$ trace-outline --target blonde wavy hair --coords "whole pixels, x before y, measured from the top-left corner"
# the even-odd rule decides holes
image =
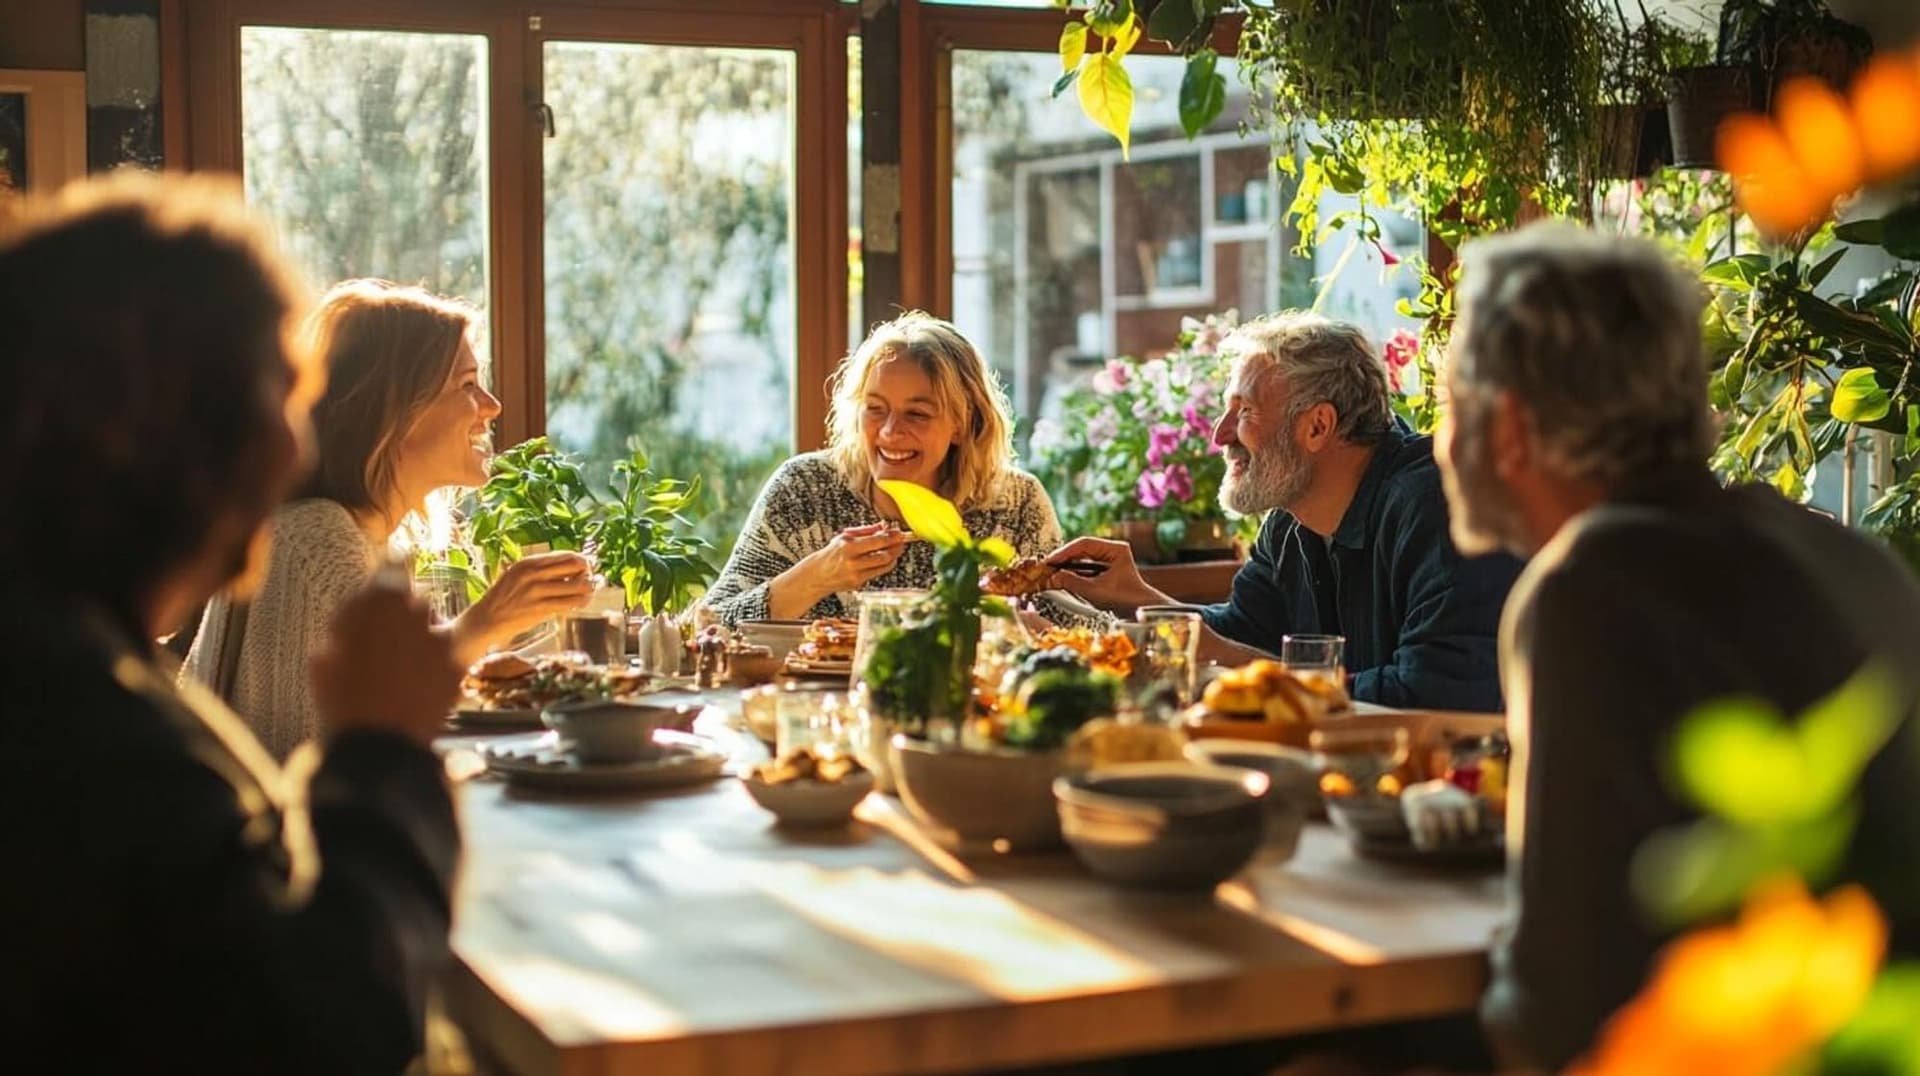
[[[865,390],[876,363],[888,358],[909,357],[928,375],[943,414],[953,417],[960,436],[940,467],[938,491],[964,510],[986,502],[1014,461],[1010,407],[998,378],[969,341],[950,322],[914,310],[877,326],[841,365],[831,382],[828,455],[846,482],[855,490],[870,491],[872,476],[862,429]]]

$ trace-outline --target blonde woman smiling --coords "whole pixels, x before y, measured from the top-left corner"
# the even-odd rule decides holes
[[[1036,478],[1014,467],[1007,402],[993,372],[952,324],[917,311],[879,325],[834,375],[828,448],[797,456],[781,466],[762,489],[734,551],[705,600],[723,622],[850,616],[854,593],[867,589],[928,587],[935,581],[934,550],[901,530],[899,510],[876,480],[903,479],[938,492],[956,504],[974,537],[1000,536],[1024,555],[1041,556],[1059,545],[1061,529],[1047,493]],[[1079,623],[1087,613],[1042,601],[1042,612],[1052,619]]]
[[[480,383],[469,308],[419,289],[356,279],[330,289],[307,323],[313,345],[328,371],[326,393],[312,414],[318,463],[302,494],[274,515],[272,552],[265,580],[243,611],[221,596],[210,602],[183,671],[216,688],[278,759],[321,730],[306,666],[337,606],[371,578],[406,519],[424,514],[430,495],[444,489],[481,485],[487,478],[490,424],[502,406]],[[579,553],[556,553],[526,558],[509,567],[482,598],[448,626],[457,660],[466,664],[533,624],[584,603],[591,591],[589,564]]]

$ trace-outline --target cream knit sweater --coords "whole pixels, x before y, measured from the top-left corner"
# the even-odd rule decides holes
[[[379,564],[380,554],[341,505],[330,500],[314,499],[289,503],[274,515],[271,559],[265,580],[251,601],[229,705],[245,718],[269,753],[283,762],[296,746],[318,735],[319,717],[308,672],[308,660],[319,645],[337,607],[351,594],[367,583]],[[209,604],[180,675],[213,686],[222,660],[230,603],[223,594]]]

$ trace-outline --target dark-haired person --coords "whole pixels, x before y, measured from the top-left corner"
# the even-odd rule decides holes
[[[1514,755],[1508,849],[1516,916],[1494,953],[1494,977],[1483,1015],[1519,1063],[1558,1072],[1593,1045],[1609,1015],[1641,988],[1665,933],[1630,890],[1630,862],[1650,835],[1700,816],[1669,781],[1668,756],[1678,723],[1699,705],[1738,695],[1797,715],[1872,661],[1895,677],[1906,732],[1882,750],[1860,787],[1860,823],[1843,874],[1867,884],[1892,923],[1894,952],[1920,952],[1920,742],[1911,711],[1920,680],[1920,585],[1886,548],[1759,485],[1721,489],[1706,466],[1714,441],[1701,344],[1699,285],[1648,242],[1598,236],[1566,225],[1539,225],[1464,248],[1460,312],[1446,373],[1449,405],[1437,443],[1458,543],[1467,550],[1502,548],[1530,558],[1503,618],[1501,646]]]
[[[254,563],[266,520],[302,474],[318,374],[291,336],[300,293],[230,184],[126,175],[73,185],[0,233],[0,448],[0,702],[0,923],[0,1036],[8,1061],[35,1071],[242,1073],[396,1073],[420,1050],[425,986],[446,960],[450,886],[460,839],[439,763],[427,746],[457,692],[459,665],[403,588],[370,587],[343,603],[311,669],[328,736],[280,770],[237,717],[194,684],[177,685],[150,643]]]
[[[1200,610],[1210,633],[1205,655],[1225,662],[1278,653],[1287,634],[1344,635],[1350,693],[1357,700],[1398,707],[1490,711],[1502,709],[1495,642],[1500,610],[1519,567],[1509,556],[1464,558],[1449,541],[1447,507],[1429,436],[1414,434],[1393,416],[1385,367],[1357,326],[1298,311],[1270,315],[1242,325],[1221,346],[1236,357],[1226,405],[1212,436],[1229,461],[1219,497],[1226,508],[1243,515],[1266,514],[1249,560],[1235,576],[1229,600]],[[1082,537],[1052,554],[1053,561],[1080,556],[1106,561],[1114,567],[1091,579],[1060,572],[1056,584],[1108,609],[1130,615],[1137,606],[1172,601],[1142,579],[1126,543]]]
[[[319,730],[319,710],[304,670],[337,605],[369,580],[407,519],[421,519],[436,491],[486,482],[491,423],[501,406],[480,382],[468,308],[417,288],[356,279],[330,289],[309,319],[307,336],[327,373],[327,390],[313,411],[317,466],[297,498],[276,513],[270,564],[262,583],[241,607],[223,594],[209,604],[183,671],[218,689],[276,758],[282,759]],[[458,659],[467,664],[527,627],[586,602],[592,590],[588,561],[578,553],[558,552],[527,557],[509,566],[486,594],[449,626]]]

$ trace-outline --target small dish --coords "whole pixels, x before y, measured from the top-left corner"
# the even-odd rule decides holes
[[[762,619],[741,621],[735,627],[735,631],[744,642],[750,645],[767,647],[772,653],[777,667],[804,639],[806,630],[810,622],[805,620]]]
[[[754,801],[773,814],[781,825],[794,828],[821,828],[845,824],[851,819],[854,809],[874,787],[874,776],[862,770],[832,783],[808,778],[769,784],[756,773],[743,776],[741,781]]]

